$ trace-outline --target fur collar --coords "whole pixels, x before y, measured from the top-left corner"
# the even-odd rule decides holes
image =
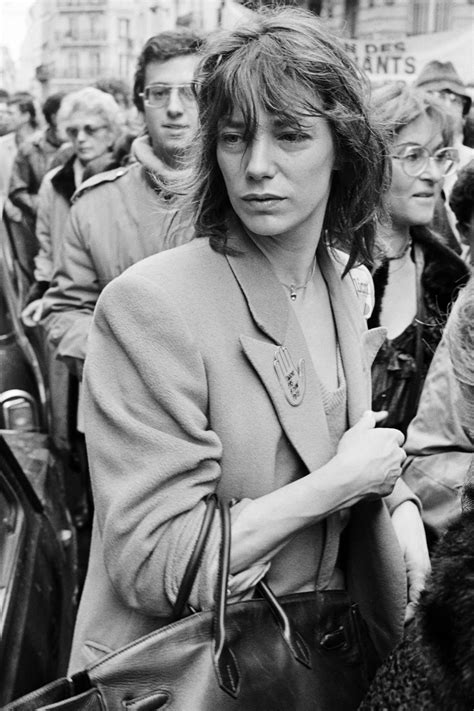
[[[435,303],[441,312],[447,313],[450,305],[456,297],[458,291],[467,281],[469,277],[469,269],[463,260],[452,250],[443,244],[440,237],[426,228],[412,228],[411,233],[413,243],[422,247],[425,263],[421,281],[424,297],[428,298],[430,302]],[[369,322],[369,327],[372,328],[380,325],[380,318],[381,306],[388,278],[389,261],[384,258],[373,274],[375,297],[375,306]]]

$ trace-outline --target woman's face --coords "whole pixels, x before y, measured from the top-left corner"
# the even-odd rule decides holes
[[[222,122],[218,130],[217,161],[223,176],[231,205],[247,229],[253,234],[263,236],[282,236],[294,239],[319,237],[330,191],[332,173],[334,165],[334,146],[331,131],[327,122],[323,117],[304,117],[299,127],[290,126],[280,121],[278,115],[269,114],[261,108],[258,114],[258,122],[255,135],[247,144],[243,138],[244,128],[241,113],[235,109],[229,119]]]
[[[104,154],[112,147],[114,140],[114,135],[107,123],[102,116],[96,113],[79,112],[73,114],[67,123],[66,129],[66,133],[73,146],[75,152],[81,163],[85,165]]]
[[[433,218],[436,199],[439,193],[442,176],[434,161],[428,161],[422,173],[416,177],[410,177],[404,172],[401,160],[392,159],[392,180],[388,195],[388,207],[393,226],[404,229],[412,226],[429,224]],[[411,147],[426,147],[431,154],[444,146],[443,138],[438,124],[425,114],[417,118],[400,131],[392,151],[392,155],[400,155],[404,149]]]

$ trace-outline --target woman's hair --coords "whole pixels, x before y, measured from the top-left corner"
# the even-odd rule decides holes
[[[57,124],[60,131],[64,130],[73,118],[76,113],[80,113],[95,114],[101,117],[104,122],[115,137],[119,136],[121,132],[122,122],[122,113],[119,107],[111,95],[93,87],[86,87],[77,91],[67,94],[62,101],[57,116]]]
[[[453,140],[453,120],[450,113],[439,99],[435,96],[419,88],[407,85],[401,81],[387,83],[373,89],[371,103],[373,115],[386,131],[389,143],[393,144],[401,130],[423,115],[427,116],[439,125],[445,146],[451,145]]]
[[[302,9],[287,8],[260,12],[242,26],[212,36],[205,47],[197,75],[198,90],[197,95],[201,127],[201,140],[197,148],[196,163],[192,193],[197,211],[196,228],[198,236],[209,236],[213,249],[226,252],[226,220],[230,204],[216,157],[218,126],[236,107],[243,115],[245,139],[250,140],[255,133],[259,107],[296,126],[308,116],[321,115],[327,120],[333,137],[336,159],[324,225],[328,242],[349,252],[348,269],[356,262],[371,260],[376,218],[380,208],[381,194],[387,182],[386,150],[383,135],[372,120],[367,106],[368,84],[360,71],[344,50],[341,44],[314,15]]]

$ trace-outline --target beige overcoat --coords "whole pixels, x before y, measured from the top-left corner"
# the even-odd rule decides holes
[[[206,238],[152,257],[133,266],[105,288],[98,302],[85,369],[85,420],[96,514],[89,567],[77,621],[71,665],[73,671],[159,626],[170,612],[184,568],[196,539],[204,507],[202,500],[211,490],[243,501],[257,497],[323,466],[334,454],[327,427],[318,380],[301,330],[286,294],[263,255],[238,228],[228,241],[240,254],[226,257],[212,250]],[[375,500],[354,506],[346,533],[348,544],[347,586],[369,623],[378,651],[385,655],[401,637],[406,596],[405,568],[385,501]],[[322,247],[318,256],[330,295],[348,390],[348,424],[353,425],[370,405],[370,363],[384,336],[383,328],[368,333],[352,277],[341,279],[342,265]],[[278,593],[291,591],[292,565],[307,566],[316,572],[317,554],[308,547],[307,531],[301,532],[278,554],[271,566],[281,570],[282,560],[289,574],[280,576]],[[193,595],[201,607],[212,606],[219,528],[216,522]],[[286,387],[277,376],[273,360],[283,345],[297,368],[305,361],[305,375]],[[402,482],[391,496],[392,506],[411,496]]]

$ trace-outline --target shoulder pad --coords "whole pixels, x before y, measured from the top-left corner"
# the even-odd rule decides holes
[[[99,185],[113,182],[124,175],[128,170],[130,166],[123,166],[111,170],[99,173],[85,180],[74,193],[72,199],[73,204],[81,195]]]

